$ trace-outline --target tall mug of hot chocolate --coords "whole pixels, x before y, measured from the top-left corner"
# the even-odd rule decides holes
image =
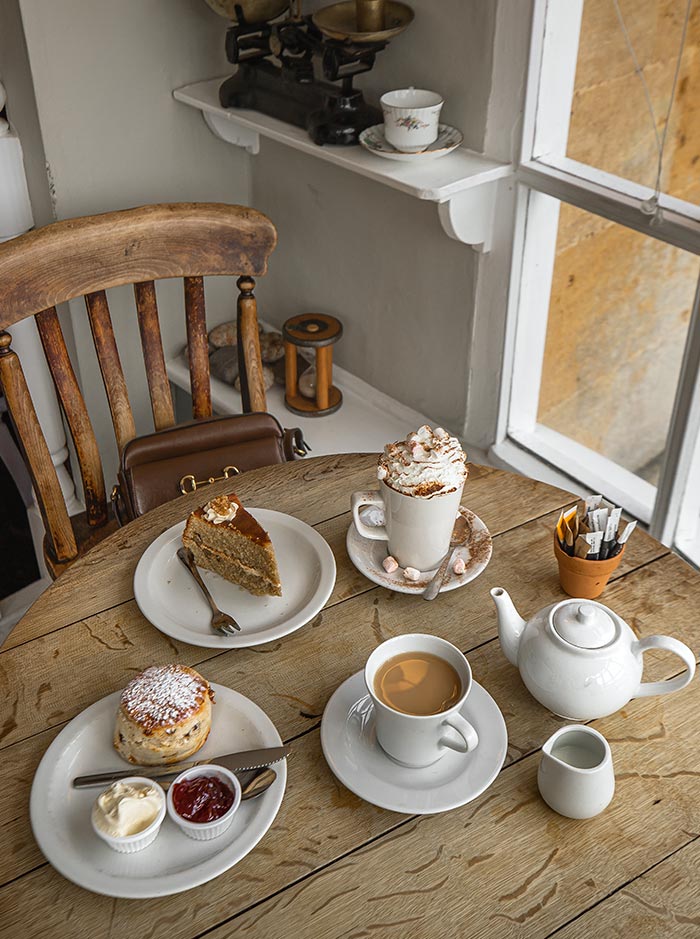
[[[437,567],[447,552],[467,475],[466,455],[457,439],[441,428],[432,429],[426,424],[403,440],[386,445],[378,465],[379,490],[357,492],[351,497],[354,523],[360,535],[368,539],[387,541],[389,554],[404,568],[411,567],[421,571],[429,571]],[[360,509],[367,505],[383,506],[386,523],[382,526],[369,526],[361,520]]]

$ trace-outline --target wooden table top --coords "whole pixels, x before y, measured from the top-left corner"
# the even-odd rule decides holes
[[[351,566],[344,547],[350,492],[373,486],[376,455],[342,455],[308,460],[251,472],[235,482],[243,503],[289,512],[316,527],[333,548],[338,567],[337,583],[325,610],[297,633],[265,646],[225,653],[184,645],[161,634],[141,616],[133,599],[132,580],[137,559],[152,540],[202,500],[197,493],[168,504],[113,535],[67,571],[34,605],[0,649],[0,825],[0,934],[15,937],[121,937],[187,939],[205,934],[210,939],[232,936],[364,939],[368,937],[548,937],[696,937],[700,932],[700,734],[700,681],[673,695],[635,700],[613,716],[593,723],[611,742],[617,782],[616,798],[603,814],[589,821],[571,821],[552,812],[537,795],[536,774],[541,744],[564,722],[537,705],[500,651],[490,587],[504,585],[525,616],[562,597],[552,550],[552,530],[561,509],[573,498],[559,489],[489,468],[474,467],[463,500],[485,521],[494,536],[494,555],[485,573],[470,586],[445,594],[432,604],[374,586]],[[45,862],[31,835],[27,806],[33,774],[46,748],[66,722],[150,664],[172,662],[193,665],[209,679],[247,694],[265,710],[294,750],[283,807],[265,838],[242,862],[215,880],[182,894],[151,900],[119,900],[93,894],[66,881]],[[470,804],[442,815],[417,817],[383,811],[357,798],[332,777],[320,751],[319,728],[324,705],[341,682],[360,668],[379,641],[414,630],[442,635],[468,653],[475,677],[498,702],[508,725],[509,747],[505,766],[490,789]],[[636,532],[603,598],[640,636],[663,632],[699,648],[700,576],[645,533]],[[669,677],[680,670],[676,657],[652,652],[645,658],[647,679]]]

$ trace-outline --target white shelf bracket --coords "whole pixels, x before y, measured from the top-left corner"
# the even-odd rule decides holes
[[[493,233],[498,182],[490,181],[456,193],[448,200],[439,204],[438,209],[440,221],[444,230],[448,236],[460,242],[471,246],[481,253],[488,253],[491,248]]]
[[[259,153],[260,147],[260,136],[258,132],[250,129],[224,115],[216,114],[203,109],[203,116],[206,123],[214,135],[226,142],[245,149],[248,153],[255,155]]]

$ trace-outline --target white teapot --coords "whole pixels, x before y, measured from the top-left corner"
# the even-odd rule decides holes
[[[576,720],[589,720],[609,715],[626,705],[631,698],[669,693],[680,690],[690,682],[695,672],[695,656],[683,642],[667,636],[653,636],[638,640],[629,626],[610,609],[593,600],[568,599],[542,609],[527,622],[517,612],[509,595],[502,587],[490,590],[498,612],[499,641],[506,658],[519,669],[524,683],[535,699],[557,715]],[[680,656],[686,667],[685,673],[666,681],[642,682],[643,652],[651,648],[664,649]]]

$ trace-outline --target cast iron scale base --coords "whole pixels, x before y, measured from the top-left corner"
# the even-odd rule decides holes
[[[394,3],[398,11],[389,24],[392,28],[372,33],[347,35],[367,37],[367,41],[339,37],[338,27],[333,25],[333,39],[314,20],[323,23],[339,4],[320,11],[313,16],[291,16],[273,23],[247,22],[241,4],[234,4],[236,22],[229,28],[226,39],[227,59],[238,66],[236,74],[225,80],[220,89],[220,101],[223,107],[255,110],[307,130],[314,143],[347,146],[357,144],[360,132],[368,127],[382,122],[382,111],[366,103],[361,92],[353,86],[353,77],[373,68],[376,54],[387,46],[388,39],[381,36],[393,36],[406,27],[414,15],[404,4]],[[318,76],[319,64],[323,79]]]

